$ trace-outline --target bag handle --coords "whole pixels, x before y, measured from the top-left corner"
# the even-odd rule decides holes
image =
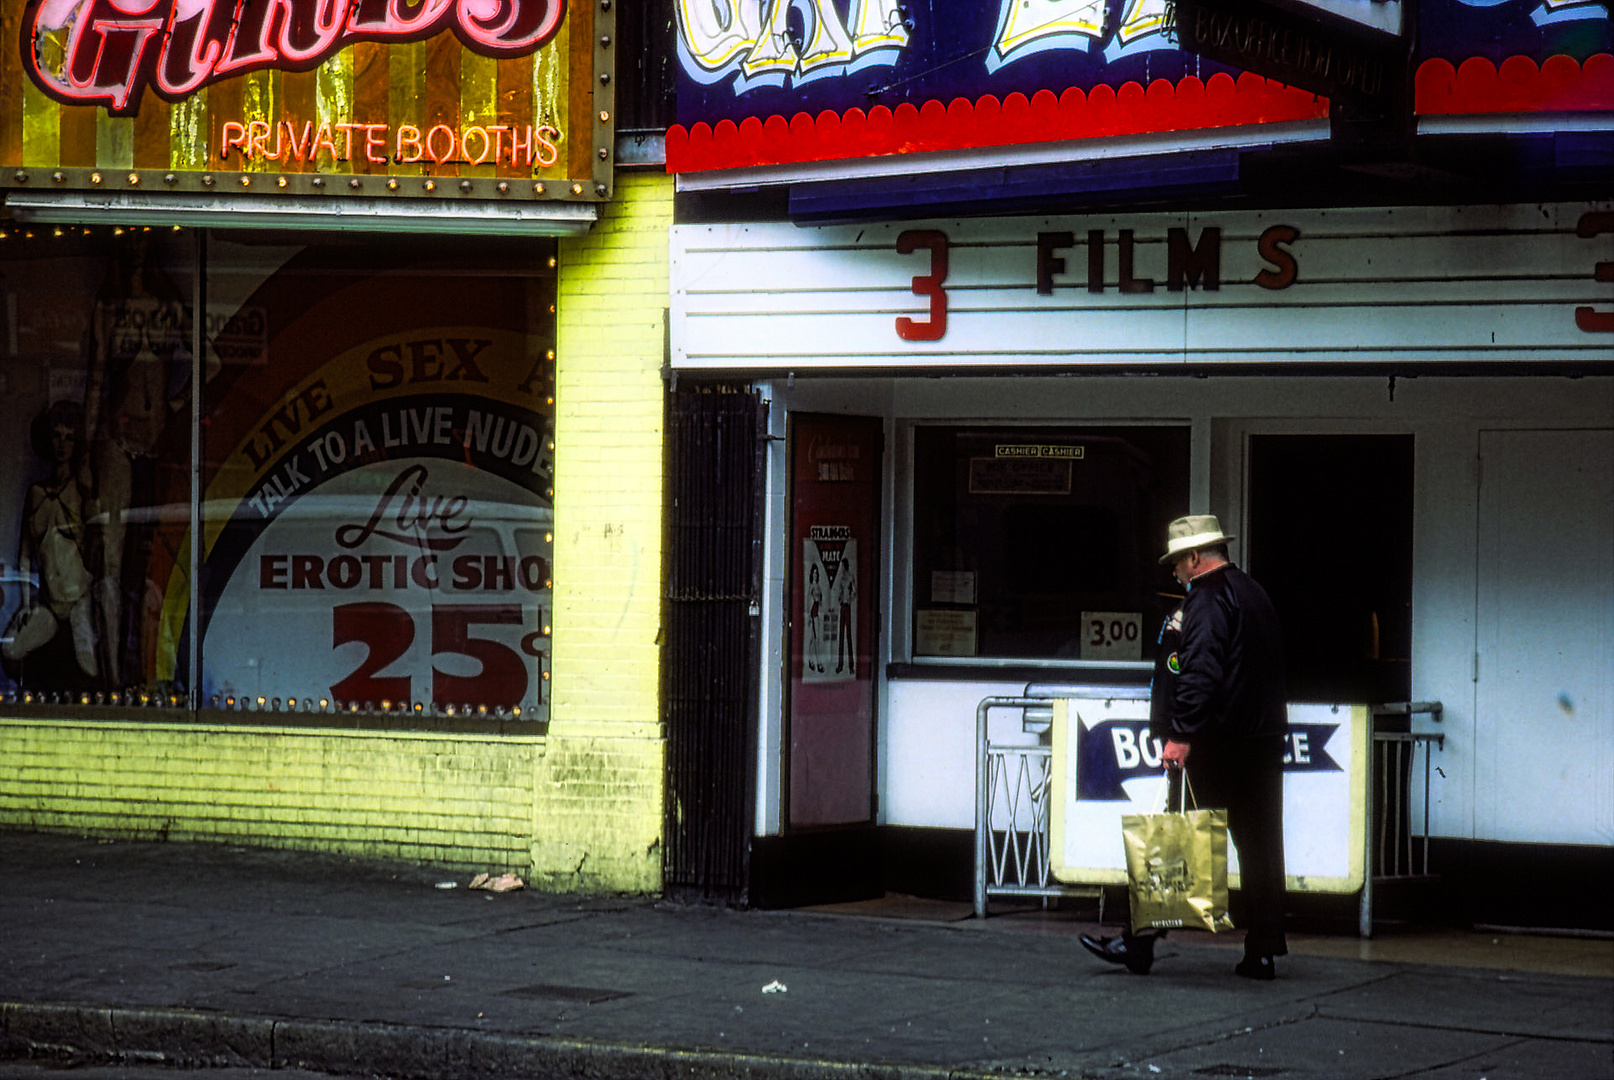
[[[1191,808],[1198,810],[1197,799],[1194,795],[1185,768],[1166,768],[1166,783],[1163,787],[1159,804],[1154,812],[1159,812],[1163,809],[1167,812],[1182,813]],[[1176,810],[1170,808],[1175,794]]]

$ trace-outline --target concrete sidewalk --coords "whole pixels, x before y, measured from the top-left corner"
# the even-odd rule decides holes
[[[38,1076],[29,1056],[124,1064],[93,1076],[142,1075],[159,1065],[274,1068],[404,1078],[889,1078],[893,1080],[995,1076],[1135,1077],[1614,1077],[1614,941],[1547,942],[1542,964],[1497,960],[1479,967],[1436,934],[1420,962],[1364,959],[1354,940],[1298,941],[1273,984],[1233,978],[1238,941],[1178,933],[1162,945],[1153,975],[1138,978],[1087,957],[1070,919],[953,919],[943,904],[927,919],[870,918],[809,912],[738,912],[623,899],[595,899],[438,888],[445,876],[389,864],[205,845],[100,842],[0,832],[0,1060],[0,1076]]]

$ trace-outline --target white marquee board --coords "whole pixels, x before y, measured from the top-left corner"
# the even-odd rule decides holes
[[[671,230],[673,366],[678,369],[763,371],[1042,368],[1084,366],[1160,370],[1182,365],[1354,363],[1605,362],[1614,354],[1614,283],[1597,279],[1614,271],[1614,202],[1562,204],[996,218],[811,227],[783,223],[678,225]]]

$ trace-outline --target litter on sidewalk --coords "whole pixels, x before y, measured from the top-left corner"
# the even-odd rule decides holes
[[[475,875],[467,887],[473,890],[483,890],[501,893],[523,889],[525,885],[524,881],[514,873],[506,873],[497,877],[493,877],[486,872]]]

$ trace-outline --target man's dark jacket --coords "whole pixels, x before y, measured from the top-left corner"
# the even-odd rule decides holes
[[[1222,741],[1261,736],[1283,736],[1288,729],[1281,626],[1266,590],[1235,566],[1228,564],[1194,578],[1180,610],[1180,636],[1172,632],[1179,621],[1174,615],[1162,639],[1155,684],[1157,706],[1151,726],[1156,735],[1190,743],[1211,739]]]

